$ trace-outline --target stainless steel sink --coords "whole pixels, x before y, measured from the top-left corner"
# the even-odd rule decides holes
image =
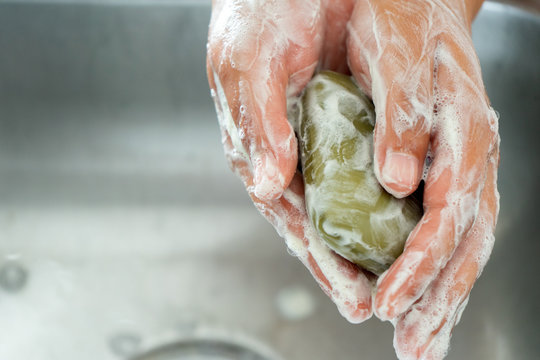
[[[282,241],[251,205],[239,181],[227,170],[204,71],[205,41],[210,11],[209,1],[1,1],[0,12],[0,360],[188,359],[183,351],[190,343],[193,359],[224,358],[215,347],[230,349],[232,358],[244,359],[394,359],[391,325],[373,319],[361,325],[347,324],[295,257],[289,256]],[[540,358],[539,260],[540,244],[537,221],[540,177],[540,121],[540,17],[533,12],[495,3],[486,3],[474,26],[474,35],[491,101],[501,115],[502,159],[500,171],[501,213],[493,257],[475,288],[461,322],[454,333],[449,359],[531,360]]]

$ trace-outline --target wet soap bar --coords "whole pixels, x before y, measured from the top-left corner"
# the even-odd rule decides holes
[[[301,113],[298,126],[307,210],[315,227],[328,246],[347,259],[378,275],[385,271],[401,253],[409,233],[420,219],[422,212],[419,201],[412,197],[401,199],[394,198],[379,185],[373,170],[373,134],[375,115],[373,104],[359,89],[350,77],[332,72],[322,72],[314,77],[308,85],[301,99]]]

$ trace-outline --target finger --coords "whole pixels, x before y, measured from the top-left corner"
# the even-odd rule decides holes
[[[248,154],[253,169],[255,184],[255,191],[259,197],[267,199],[274,199],[280,196],[289,183],[296,169],[297,159],[297,145],[293,130],[287,119],[286,112],[286,89],[288,78],[283,66],[278,66],[273,70],[269,71],[267,77],[255,72],[223,71],[214,75],[218,95],[225,98],[231,112],[233,121],[238,130],[240,139]]]
[[[339,1],[333,1],[330,6],[326,6],[325,17],[326,20],[323,47],[319,64],[319,68],[323,70],[330,70],[345,74],[351,74],[347,62],[347,46],[346,42],[348,33],[347,28],[347,24],[354,9],[356,0],[341,0]]]
[[[494,244],[494,231],[498,214],[499,195],[496,187],[498,158],[498,154],[494,154],[490,160],[487,175],[486,185],[483,190],[482,194],[479,214],[473,226],[456,251],[452,259],[446,266],[419,301],[412,306],[409,310],[398,318],[395,327],[394,343],[399,359],[442,359],[446,353],[448,348],[452,329],[457,323],[467,303],[469,294],[476,280],[480,275],[488,259]]]
[[[424,215],[407,240],[404,252],[383,276],[379,280],[375,303],[375,312],[383,319],[391,319],[403,312],[418,299],[451,257],[454,251],[472,224],[477,214],[481,190],[485,180],[486,172],[485,164],[497,138],[497,118],[494,112],[486,102],[481,80],[472,81],[467,71],[469,67],[462,58],[459,65],[446,47],[444,57],[437,63],[436,112],[434,123],[432,144],[434,155],[434,161],[429,170],[424,193]]]
[[[433,90],[433,53],[436,43],[425,35],[430,33],[431,19],[417,14],[427,13],[425,7],[431,7],[429,3],[407,7],[397,7],[389,2],[366,1],[358,4],[352,19],[350,27],[349,55],[353,76],[370,87],[377,114],[374,136],[374,148],[375,172],[381,185],[390,193],[400,198],[411,194],[417,187],[422,177],[424,162],[429,145],[433,104],[432,100]]]
[[[353,323],[358,323],[367,319],[372,315],[371,296],[371,284],[363,272],[357,267],[331,251],[317,235],[310,222],[305,208],[303,183],[300,173],[296,174],[281,198],[274,200],[265,200],[258,198],[253,190],[254,186],[254,181],[247,154],[243,149],[237,150],[234,146],[242,143],[234,138],[238,132],[233,128],[231,133],[222,125],[221,129],[224,148],[230,167],[239,175],[258,209],[276,229],[285,240],[288,247],[301,261],[308,269],[323,290],[337,306],[341,314],[349,321]],[[222,124],[223,113],[218,110],[218,118]]]

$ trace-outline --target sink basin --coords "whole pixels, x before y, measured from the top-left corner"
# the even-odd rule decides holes
[[[238,179],[226,167],[204,70],[206,33],[210,12],[209,1],[3,1],[0,5],[0,234],[0,360],[174,359],[173,344],[214,344],[250,355],[245,359],[394,359],[391,324],[372,319],[361,325],[351,325],[343,319],[298,260],[288,255],[282,240],[252,206]],[[459,326],[455,329],[449,359],[533,360],[539,357],[540,290],[538,286],[540,243],[536,216],[539,200],[540,108],[540,18],[536,12],[499,3],[487,2],[474,25],[474,35],[490,99],[501,116],[502,157],[500,170],[501,214],[492,258],[474,289]]]

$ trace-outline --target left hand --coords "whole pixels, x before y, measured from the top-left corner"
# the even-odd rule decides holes
[[[354,5],[354,0],[288,0],[249,2],[242,0],[214,0],[209,32],[207,67],[209,83],[214,97],[226,157],[232,170],[241,178],[250,197],[257,208],[284,238],[289,250],[297,256],[336,305],[341,314],[353,323],[360,323],[372,316],[372,283],[363,271],[335,253],[320,239],[311,223],[306,210],[302,176],[297,170],[297,146],[295,134],[287,119],[287,94],[298,94],[310,80],[317,66],[346,72],[346,24]],[[238,219],[240,225],[244,220]]]

